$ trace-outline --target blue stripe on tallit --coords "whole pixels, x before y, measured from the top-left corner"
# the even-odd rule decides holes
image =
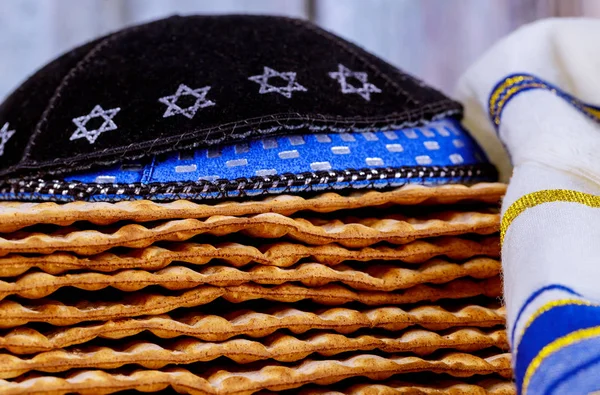
[[[527,394],[544,395],[583,394],[589,394],[600,389],[600,343],[600,337],[592,337],[562,348],[546,358],[539,367],[531,378],[528,389]]]
[[[522,387],[526,372],[534,358],[549,344],[560,338],[582,329],[595,327],[600,325],[600,306],[588,305],[567,304],[567,305],[556,306],[541,314],[527,327],[519,343],[517,350],[515,368],[515,376],[518,388]],[[536,368],[536,374],[542,367]],[[600,349],[595,351],[600,354]],[[528,391],[528,393],[538,393]],[[544,358],[543,364],[546,363]]]

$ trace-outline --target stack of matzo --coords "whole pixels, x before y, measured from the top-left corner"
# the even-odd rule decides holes
[[[481,184],[473,186],[405,187],[388,192],[366,192],[346,196],[330,193],[311,198],[284,196],[252,202],[206,205],[180,201],[162,204],[147,202],[42,204],[10,203],[1,204],[0,313],[2,328],[0,366],[0,393],[112,392],[126,389],[157,390],[170,386],[181,392],[250,394],[265,389],[277,391],[307,386],[305,393],[323,393],[325,388],[345,393],[439,393],[487,391],[494,394],[512,393],[510,360],[504,328],[504,312],[499,303],[500,279],[497,202],[505,190],[501,184]]]
[[[493,183],[498,173],[460,122],[462,106],[363,50],[304,21],[252,16],[204,16],[167,19],[118,32],[77,48],[42,69],[0,105],[0,258],[0,394],[108,393],[129,390],[241,395],[262,392],[377,394],[513,393],[501,297],[497,207],[505,186]]]

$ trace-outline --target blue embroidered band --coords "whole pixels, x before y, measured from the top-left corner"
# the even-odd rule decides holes
[[[454,119],[446,119],[431,124],[427,127],[384,132],[352,133],[308,134],[262,139],[234,145],[176,153],[142,163],[134,163],[91,172],[73,174],[65,177],[66,181],[121,183],[184,182],[189,181],[246,178],[257,176],[272,176],[278,174],[298,174],[306,172],[319,171],[393,167],[470,165],[484,162],[485,155]]]
[[[508,103],[512,99],[521,93],[535,89],[540,89],[549,91],[567,101],[587,116],[600,123],[600,107],[595,106],[585,103],[555,86],[533,75],[522,73],[510,75],[498,83],[493,89],[490,95],[489,102],[489,115],[497,129],[500,126],[502,113]]]
[[[496,174],[483,152],[455,118],[447,118],[419,127],[390,131],[355,133],[303,134],[266,138],[236,144],[156,156],[143,161],[125,163],[121,165],[65,175],[63,179],[50,181],[24,180],[0,187],[0,199],[77,201],[78,200],[107,201],[129,199],[169,200],[174,198],[199,199],[213,199],[270,194],[330,190],[392,187],[414,182],[421,184],[436,184],[460,182],[494,181]]]

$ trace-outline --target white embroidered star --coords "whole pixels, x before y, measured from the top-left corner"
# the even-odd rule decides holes
[[[6,144],[11,137],[15,134],[15,130],[9,130],[9,124],[7,121],[0,130],[0,155],[1,157],[4,153],[4,149]]]
[[[260,84],[260,88],[259,93],[262,94],[273,92],[279,93],[287,98],[292,98],[292,91],[308,91],[305,87],[296,82],[296,72],[279,72],[270,68],[265,66],[264,69],[263,74],[250,77],[248,79],[257,83]],[[287,82],[287,85],[281,86],[272,85],[268,82],[271,77],[278,77]]]
[[[207,94],[211,88],[209,85],[198,89],[192,89],[185,84],[181,84],[174,95],[164,97],[159,99],[160,102],[168,106],[162,118],[169,117],[180,114],[190,119],[193,118],[199,109],[215,105],[214,102],[206,99]],[[195,98],[195,103],[185,108],[180,107],[177,103],[178,99],[185,96],[191,96]]]
[[[96,105],[92,111],[88,114],[74,119],[72,121],[77,127],[76,131],[71,135],[70,140],[74,140],[82,138],[86,138],[93,145],[102,132],[115,130],[119,127],[112,120],[120,110],[120,108],[105,110],[99,105]],[[86,126],[87,123],[94,118],[102,118],[104,121],[100,127],[89,131]]]
[[[345,94],[356,93],[363,97],[365,100],[370,101],[370,97],[371,93],[381,93],[381,90],[371,83],[367,82],[368,76],[366,72],[356,72],[349,69],[343,65],[339,63],[337,72],[330,72],[329,76],[339,82],[341,86],[341,91]],[[347,78],[354,78],[362,83],[362,87],[356,87],[349,82]]]

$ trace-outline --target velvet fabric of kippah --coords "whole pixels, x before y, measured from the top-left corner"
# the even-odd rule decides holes
[[[347,181],[395,178],[395,185],[412,179],[454,181],[494,180],[495,172],[481,151],[456,121],[462,116],[461,105],[369,53],[305,21],[278,17],[236,16],[177,16],[117,32],[75,49],[51,63],[30,78],[0,106],[0,199],[54,199],[59,195],[66,199],[105,199],[106,183],[113,185],[113,199],[157,198],[150,190],[175,190],[214,191],[221,197],[223,188],[243,192],[250,184],[258,192],[282,185],[272,180],[285,174],[284,185],[321,185],[323,189],[333,188],[333,179],[348,186]],[[264,140],[296,135],[308,142],[316,134],[332,135],[397,132],[409,140],[419,127],[427,131],[436,120],[446,122],[457,138],[437,141],[449,136],[442,125],[435,139],[420,131],[418,149],[409,151],[399,140],[378,145],[379,152],[362,152],[359,163],[345,140],[322,149],[338,158],[343,155],[354,160],[309,160],[279,169],[275,161],[258,161],[234,155],[249,153],[243,146],[254,147]],[[155,164],[186,158],[211,157],[210,152],[226,152],[229,148],[234,153],[218,167],[233,172],[196,173],[197,168],[211,165],[204,162],[173,164],[174,174],[193,173],[183,178],[156,171]],[[128,176],[104,175],[122,170],[123,165],[142,170],[131,182],[122,181]],[[277,150],[276,161],[297,159],[301,154],[294,148]],[[436,161],[426,152],[442,147],[443,160]],[[252,172],[234,172],[251,163]],[[200,199],[209,195],[194,193],[186,197]],[[383,153],[396,153],[395,157],[384,161]],[[182,195],[160,194],[165,200]],[[239,178],[251,180],[240,187]],[[259,159],[265,153],[254,150]]]

